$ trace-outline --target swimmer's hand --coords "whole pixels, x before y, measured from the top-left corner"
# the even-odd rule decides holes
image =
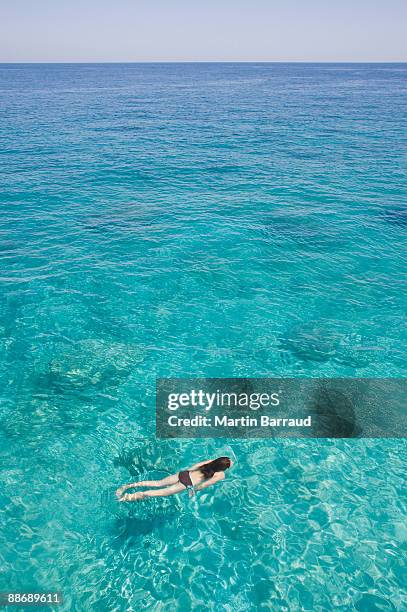
[[[190,488],[188,492],[190,498],[194,497],[196,494],[195,490],[192,488]]]

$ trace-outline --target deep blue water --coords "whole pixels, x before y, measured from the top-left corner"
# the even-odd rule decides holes
[[[174,64],[38,65],[4,64],[0,66],[1,217],[0,392],[1,478],[0,589],[58,589],[65,592],[65,610],[293,610],[401,610],[405,604],[405,442],[388,440],[258,441],[209,440],[157,442],[154,437],[155,376],[404,376],[406,371],[406,122],[407,64]],[[195,461],[225,453],[233,454],[238,463],[226,481],[191,504],[185,496],[118,508],[111,491],[122,481],[171,473]]]

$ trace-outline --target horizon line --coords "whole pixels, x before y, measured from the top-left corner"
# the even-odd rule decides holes
[[[0,59],[0,64],[406,64],[407,60],[312,60],[11,60],[5,61]]]

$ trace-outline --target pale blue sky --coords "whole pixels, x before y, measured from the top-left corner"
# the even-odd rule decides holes
[[[0,0],[0,61],[297,61],[407,61],[407,0],[147,0]]]

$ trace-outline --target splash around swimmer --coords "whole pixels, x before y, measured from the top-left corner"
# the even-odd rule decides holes
[[[138,501],[150,497],[163,497],[178,494],[188,489],[190,497],[196,492],[209,487],[224,479],[226,470],[232,467],[233,463],[229,457],[221,457],[213,460],[207,460],[194,464],[186,470],[184,470],[160,480],[142,481],[126,484],[118,488],[116,492],[116,496],[120,502]],[[150,489],[133,493],[124,493],[128,489],[137,487],[154,487]]]

